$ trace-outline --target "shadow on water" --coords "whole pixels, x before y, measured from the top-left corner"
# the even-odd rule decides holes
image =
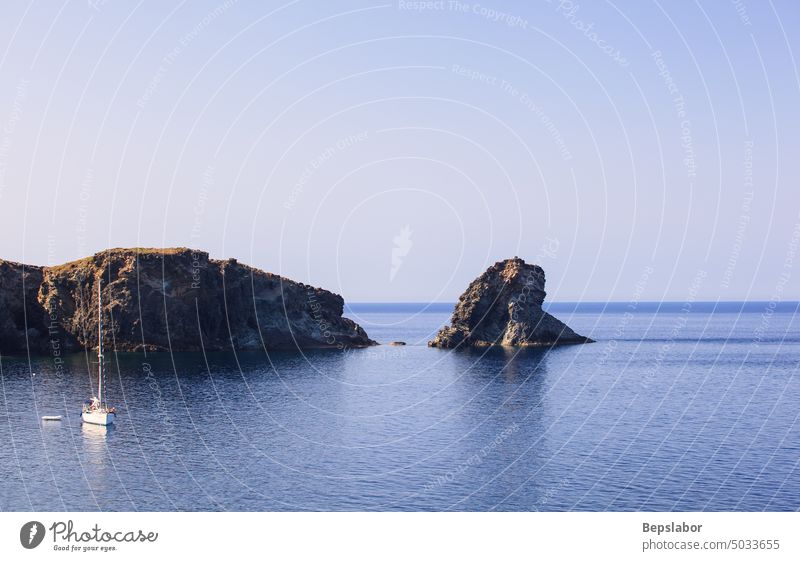
[[[481,349],[462,349],[450,351],[449,358],[463,372],[472,372],[480,378],[490,377],[510,383],[519,382],[528,378],[532,372],[536,372],[539,379],[545,376],[547,370],[548,356],[552,349],[546,348],[527,348],[490,347]]]
[[[263,374],[280,372],[282,368],[291,368],[294,375],[305,372],[313,374],[316,366],[334,367],[341,364],[346,360],[348,353],[361,351],[346,351],[321,349],[302,351],[238,351],[188,352],[172,353],[164,352],[144,354],[140,353],[118,353],[114,354],[115,370],[126,372],[142,372],[145,376],[149,372],[160,377],[167,376],[202,376],[210,374],[224,376],[228,374],[247,374],[255,372]],[[306,368],[298,369],[299,365]]]

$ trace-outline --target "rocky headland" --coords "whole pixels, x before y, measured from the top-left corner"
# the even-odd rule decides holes
[[[74,351],[95,347],[98,327],[97,284],[101,285],[104,346],[119,351],[169,351],[340,348],[367,347],[375,344],[358,324],[342,316],[344,304],[341,296],[239,263],[235,259],[213,260],[206,252],[184,248],[162,249],[110,249],[87,258],[54,267],[40,267],[0,260],[0,354],[14,354]]]
[[[542,268],[516,257],[495,263],[469,285],[467,289],[459,298],[452,316],[450,325],[442,328],[428,346],[444,348],[500,346],[548,346],[568,344],[591,343],[591,339],[577,334],[565,324],[542,309],[545,293],[545,275]]]

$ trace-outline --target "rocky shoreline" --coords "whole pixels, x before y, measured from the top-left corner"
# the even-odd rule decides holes
[[[41,267],[0,260],[0,355],[71,353],[95,347],[98,328],[97,285],[101,285],[104,346],[117,352],[333,349],[363,348],[377,345],[357,323],[343,316],[344,302],[340,295],[238,263],[235,259],[213,260],[207,252],[185,248],[155,249],[138,248],[124,249],[116,248],[59,266]],[[516,257],[495,263],[469,285],[454,308],[450,325],[442,327],[428,346],[448,349],[495,346],[524,347],[592,343],[543,310],[545,276],[543,270]],[[391,341],[389,346],[405,346],[403,341]]]
[[[330,348],[335,349],[367,347],[376,344],[358,324],[343,316],[344,302],[342,296],[238,263],[235,259],[212,260],[206,252],[186,248],[150,249],[110,249],[83,259],[52,267],[40,267],[0,260],[0,353],[10,354],[66,352],[95,347],[97,330],[97,283],[101,284],[105,347],[118,351],[168,351],[290,349]]]
[[[496,263],[471,283],[465,292],[460,296],[453,313],[450,325],[442,328],[427,346],[443,348],[482,347],[494,346],[531,347],[589,343],[594,341],[577,333],[541,308],[545,297],[545,274],[541,267],[527,263],[517,257]]]

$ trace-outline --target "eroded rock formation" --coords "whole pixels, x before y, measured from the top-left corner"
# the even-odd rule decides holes
[[[450,325],[443,327],[428,345],[442,348],[498,346],[545,346],[594,342],[588,338],[577,334],[562,322],[543,310],[545,275],[543,269],[537,265],[527,264],[517,257],[496,263],[471,283],[465,292],[461,295],[453,313]]]
[[[119,351],[178,351],[238,349],[242,350],[363,347],[375,344],[359,325],[342,316],[344,303],[341,296],[244,265],[234,260],[212,260],[206,252],[182,248],[169,249],[114,249],[56,267],[34,267],[0,260],[0,352],[9,354],[49,352],[55,344],[63,351],[95,347],[97,334],[97,282],[101,284],[105,347]]]

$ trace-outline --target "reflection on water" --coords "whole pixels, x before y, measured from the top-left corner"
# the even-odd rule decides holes
[[[106,442],[106,438],[114,429],[114,425],[105,426],[82,422],[81,425],[82,433],[84,437],[84,441],[91,450],[97,447],[105,448]]]
[[[97,425],[81,422],[82,448],[82,463],[86,469],[96,470],[97,475],[105,477],[110,463],[108,445],[107,439],[114,430],[114,425],[107,426]]]
[[[509,383],[519,382],[535,375],[540,377],[546,375],[548,358],[551,351],[558,352],[563,348],[525,348],[491,347],[480,349],[464,349],[451,354],[460,369],[465,372],[473,370],[483,374],[489,374],[499,377]],[[447,353],[451,351],[439,351]]]
[[[565,319],[578,331],[601,341],[597,344],[543,349],[484,349],[455,352],[423,346],[425,337],[449,319],[447,314],[418,314],[406,323],[393,314],[364,313],[361,321],[373,319],[378,327],[365,326],[375,339],[417,341],[392,354],[369,349],[334,352],[115,355],[109,374],[109,397],[121,415],[111,428],[81,423],[79,407],[91,390],[84,355],[66,357],[60,375],[46,358],[28,361],[3,358],[0,425],[0,510],[727,510],[795,510],[800,503],[797,451],[800,447],[800,426],[795,422],[800,346],[782,343],[781,335],[800,331],[793,315],[774,313],[757,349],[747,336],[760,327],[760,315],[692,316],[681,333],[688,341],[673,341],[668,355],[655,362],[674,323],[674,316],[642,313],[626,322],[626,338],[608,346],[622,316],[584,314]],[[42,423],[38,414],[63,414],[63,422]],[[40,413],[31,412],[31,398]]]

